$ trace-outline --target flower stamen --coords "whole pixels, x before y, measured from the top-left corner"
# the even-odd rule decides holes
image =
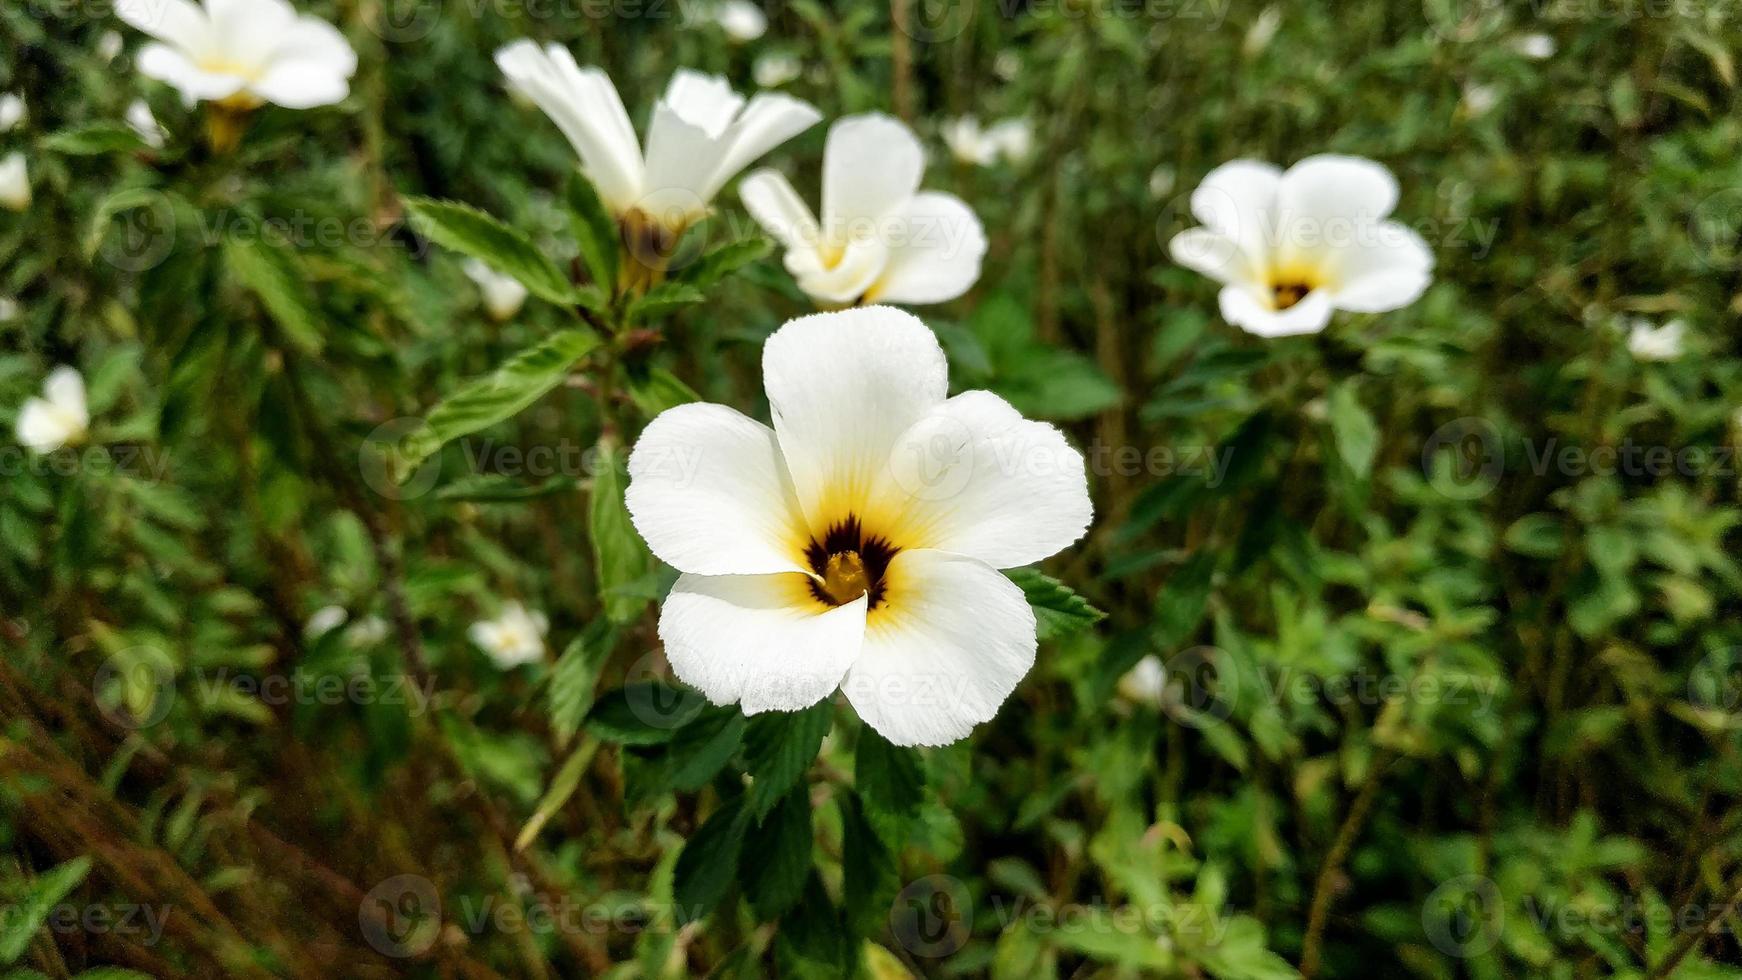
[[[897,549],[882,537],[865,533],[857,517],[850,517],[834,526],[819,540],[813,540],[805,554],[815,576],[810,589],[817,600],[832,606],[844,605],[867,595],[870,610],[877,608],[883,600],[885,572]]]
[[[1272,285],[1272,298],[1273,308],[1278,311],[1287,310],[1301,301],[1306,295],[1312,291],[1312,286],[1297,282],[1280,282]]]

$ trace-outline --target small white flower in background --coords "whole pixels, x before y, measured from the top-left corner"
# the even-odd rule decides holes
[[[27,161],[21,152],[13,152],[0,161],[0,205],[14,211],[22,212],[30,207],[32,200]]]
[[[529,612],[518,602],[512,601],[505,604],[496,619],[476,622],[469,629],[469,638],[501,669],[509,669],[540,660],[545,654],[544,637],[548,629],[548,621],[542,612]]]
[[[328,605],[311,614],[304,625],[304,633],[306,638],[312,641],[345,624],[348,619],[348,613],[342,606]]]
[[[140,99],[131,103],[125,112],[125,121],[141,138],[149,146],[155,149],[162,149],[165,143],[166,134],[156,119],[148,103]]]
[[[1172,167],[1164,165],[1155,168],[1151,173],[1146,183],[1146,189],[1151,199],[1160,200],[1171,194],[1177,182],[1177,175]]]
[[[1495,86],[1471,83],[1463,86],[1462,103],[1467,112],[1472,116],[1478,116],[1486,114],[1498,104],[1500,97],[1499,91]]]
[[[338,103],[346,97],[358,63],[354,50],[337,28],[315,17],[299,15],[287,0],[205,0],[203,7],[189,0],[120,0],[116,11],[123,21],[157,40],[140,48],[135,59],[140,73],[175,87],[187,102],[212,101],[236,109],[253,109],[266,102],[294,110]]]
[[[496,62],[513,86],[528,96],[563,132],[578,153],[582,169],[607,207],[620,219],[636,211],[676,232],[703,215],[718,190],[752,161],[818,122],[822,115],[809,104],[781,93],[758,93],[747,102],[721,78],[681,69],[672,78],[663,97],[656,103],[644,158],[623,103],[608,76],[596,67],[580,68],[569,51],[554,43],[542,49],[531,40],[520,40],[497,51]]]
[[[10,297],[0,296],[0,323],[10,322],[18,318],[21,308],[17,301]]]
[[[1029,157],[1033,148],[1033,126],[1025,117],[999,121],[987,130],[985,136],[992,144],[997,154],[1011,163],[1021,163]]]
[[[999,147],[987,135],[976,117],[964,116],[946,122],[940,128],[940,135],[954,158],[959,162],[977,166],[990,166],[997,161]]]
[[[1037,623],[1021,589],[998,570],[1038,562],[1079,540],[1093,517],[1083,458],[1053,426],[1027,420],[994,393],[973,390],[949,397],[946,357],[930,329],[912,315],[886,306],[811,315],[788,322],[765,342],[762,365],[773,428],[722,405],[692,403],[664,411],[644,430],[629,459],[628,511],[654,554],[681,572],[662,608],[658,629],[675,674],[717,704],[739,703],[746,714],[804,709],[841,689],[865,723],[898,745],[941,745],[956,741],[993,716],[1035,661]]]
[[[1168,674],[1160,659],[1152,654],[1144,657],[1120,678],[1116,686],[1117,694],[1131,704],[1161,707]]]
[[[1242,53],[1248,59],[1255,58],[1267,48],[1274,38],[1281,24],[1281,12],[1278,7],[1272,6],[1262,11],[1249,28],[1243,40]]]
[[[99,57],[106,61],[111,61],[121,54],[124,47],[124,39],[120,33],[113,30],[104,32],[98,39],[96,50]]]
[[[769,52],[758,57],[753,66],[753,79],[760,88],[776,88],[798,78],[802,72],[802,63],[795,55],[779,52]]]
[[[89,419],[84,381],[77,370],[68,366],[61,366],[52,371],[45,380],[42,397],[33,397],[26,400],[17,416],[16,435],[20,444],[37,453],[46,453],[83,442],[88,433]]]
[[[1641,318],[1630,321],[1627,339],[1628,350],[1636,359],[1646,361],[1669,361],[1683,356],[1686,327],[1684,320],[1676,319],[1656,327]]]
[[[22,97],[14,93],[6,93],[0,96],[0,132],[6,132],[15,129],[27,119],[27,107]]]
[[[1542,60],[1552,57],[1557,49],[1556,43],[1552,37],[1543,33],[1530,33],[1516,39],[1513,46],[1523,56],[1538,60]]]
[[[527,288],[514,277],[498,272],[480,260],[470,259],[463,266],[464,273],[478,286],[485,310],[492,319],[501,322],[512,318],[519,312],[528,294]]]
[[[1270,164],[1251,160],[1236,160],[1212,170],[1192,193],[1189,208],[1204,227],[1185,230],[1169,243],[1174,260],[1223,284],[1218,303],[1226,321],[1256,335],[1270,337],[1318,332],[1328,324],[1333,311],[1380,312],[1402,308],[1417,299],[1430,283],[1434,260],[1422,237],[1404,225],[1387,219],[1398,200],[1398,183],[1386,168],[1368,159],[1322,154],[1301,160],[1285,172]]]
[[[940,303],[960,296],[976,282],[987,244],[981,223],[965,203],[951,194],[919,191],[925,163],[923,147],[917,137],[901,121],[878,113],[845,117],[831,125],[824,149],[821,223],[782,174],[765,168],[750,175],[739,185],[739,194],[751,216],[786,248],[785,266],[807,294],[825,304]]]
[[[355,648],[374,646],[386,640],[390,634],[390,624],[383,618],[376,615],[367,615],[353,622],[342,635],[345,642]]]
[[[1021,71],[1022,64],[1020,56],[1016,52],[1009,50],[999,52],[995,57],[993,64],[993,72],[1000,79],[1007,82],[1015,79]]]
[[[744,43],[762,38],[767,29],[767,18],[759,6],[748,0],[727,0],[717,7],[713,15],[715,21],[733,42]]]

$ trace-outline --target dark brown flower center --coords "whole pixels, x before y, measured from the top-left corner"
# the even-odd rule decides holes
[[[1274,308],[1279,311],[1289,309],[1298,303],[1312,290],[1311,286],[1296,282],[1275,283],[1272,287]]]
[[[811,580],[811,590],[818,600],[833,606],[845,605],[864,595],[869,595],[869,608],[875,609],[883,599],[885,572],[897,549],[881,536],[865,534],[858,519],[851,516],[831,527],[820,539],[813,539],[806,552],[807,562],[821,581]]]

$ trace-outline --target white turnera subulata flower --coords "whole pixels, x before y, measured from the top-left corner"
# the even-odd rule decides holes
[[[528,295],[528,289],[514,277],[498,272],[480,260],[470,259],[463,266],[464,273],[478,286],[485,309],[491,318],[499,322],[508,320],[518,313]]]
[[[166,134],[156,119],[148,103],[141,98],[131,103],[125,113],[125,120],[147,145],[155,149],[162,149],[165,143]]]
[[[513,86],[533,101],[563,132],[580,157],[581,168],[611,212],[621,220],[637,217],[675,234],[703,215],[718,189],[755,159],[818,122],[822,116],[812,105],[780,93],[758,93],[747,102],[722,78],[680,68],[655,106],[644,157],[623,104],[609,77],[597,67],[580,68],[569,51],[554,43],[544,48],[524,38],[497,51],[496,62]]]
[[[538,661],[545,653],[544,637],[548,629],[548,619],[540,612],[527,610],[516,600],[505,604],[496,619],[477,622],[470,627],[468,636],[499,668],[505,670]]]
[[[26,104],[20,95],[13,93],[0,94],[0,132],[6,132],[15,129],[25,121],[28,114]]]
[[[717,704],[739,703],[746,714],[804,709],[840,688],[867,724],[897,745],[942,745],[962,738],[993,715],[1034,663],[1036,619],[1020,588],[998,570],[1038,562],[1080,539],[1092,517],[1084,459],[1052,425],[1028,421],[998,395],[974,390],[948,398],[947,361],[934,334],[914,316],[885,306],[803,316],[787,323],[766,341],[762,365],[773,428],[722,405],[691,403],[662,412],[643,432],[629,459],[628,511],[655,555],[682,572],[661,609],[659,632],[675,674]]]
[[[0,160],[0,205],[14,211],[23,212],[31,206],[32,198],[27,161],[22,153],[15,151]]]
[[[769,52],[758,57],[753,66],[753,79],[758,86],[764,88],[775,88],[798,78],[802,72],[802,63],[795,55],[779,52]]]
[[[1672,320],[1656,328],[1643,319],[1635,319],[1630,324],[1627,340],[1628,349],[1636,359],[1648,361],[1670,361],[1681,357],[1684,351],[1685,322],[1679,319]]]
[[[1160,659],[1152,654],[1144,657],[1121,677],[1116,686],[1117,693],[1128,702],[1158,707],[1162,704],[1168,674]]]
[[[68,366],[61,366],[52,371],[45,380],[42,397],[30,397],[23,405],[15,422],[18,442],[35,453],[46,453],[83,442],[88,434],[89,418],[84,381],[77,370]]]
[[[981,223],[964,202],[949,193],[918,191],[926,160],[919,140],[902,122],[879,113],[840,118],[829,130],[824,151],[821,220],[814,216],[784,176],[766,168],[750,175],[740,184],[739,194],[751,216],[786,248],[785,265],[808,295],[825,304],[894,303],[942,303],[962,295],[977,280],[987,243]]]
[[[121,0],[116,11],[123,21],[156,39],[140,48],[135,59],[141,74],[174,86],[190,105],[203,100],[243,111],[269,102],[289,109],[304,109],[337,103],[345,98],[358,61],[353,49],[337,28],[315,17],[299,15],[287,0],[204,0],[203,5],[187,0]]]
[[[742,43],[756,40],[763,36],[767,28],[767,18],[761,8],[749,0],[724,0],[713,13],[715,21],[732,41]]]
[[[1191,194],[1190,211],[1205,226],[1180,232],[1169,244],[1174,260],[1223,284],[1218,300],[1223,318],[1258,336],[1272,337],[1317,332],[1327,325],[1333,311],[1382,312],[1404,307],[1418,298],[1430,282],[1434,259],[1423,239],[1409,227],[1387,219],[1398,200],[1398,184],[1386,167],[1370,160],[1341,155],[1318,155],[1301,160],[1285,172],[1268,163],[1243,159],[1224,164],[1211,171]]]

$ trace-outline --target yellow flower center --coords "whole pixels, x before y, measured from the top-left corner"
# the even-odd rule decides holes
[[[899,549],[881,535],[866,533],[855,515],[835,525],[819,539],[813,539],[806,549],[805,558],[817,578],[811,580],[810,589],[815,599],[829,606],[845,605],[863,596],[869,596],[869,609],[875,609],[883,602],[888,565]]]

